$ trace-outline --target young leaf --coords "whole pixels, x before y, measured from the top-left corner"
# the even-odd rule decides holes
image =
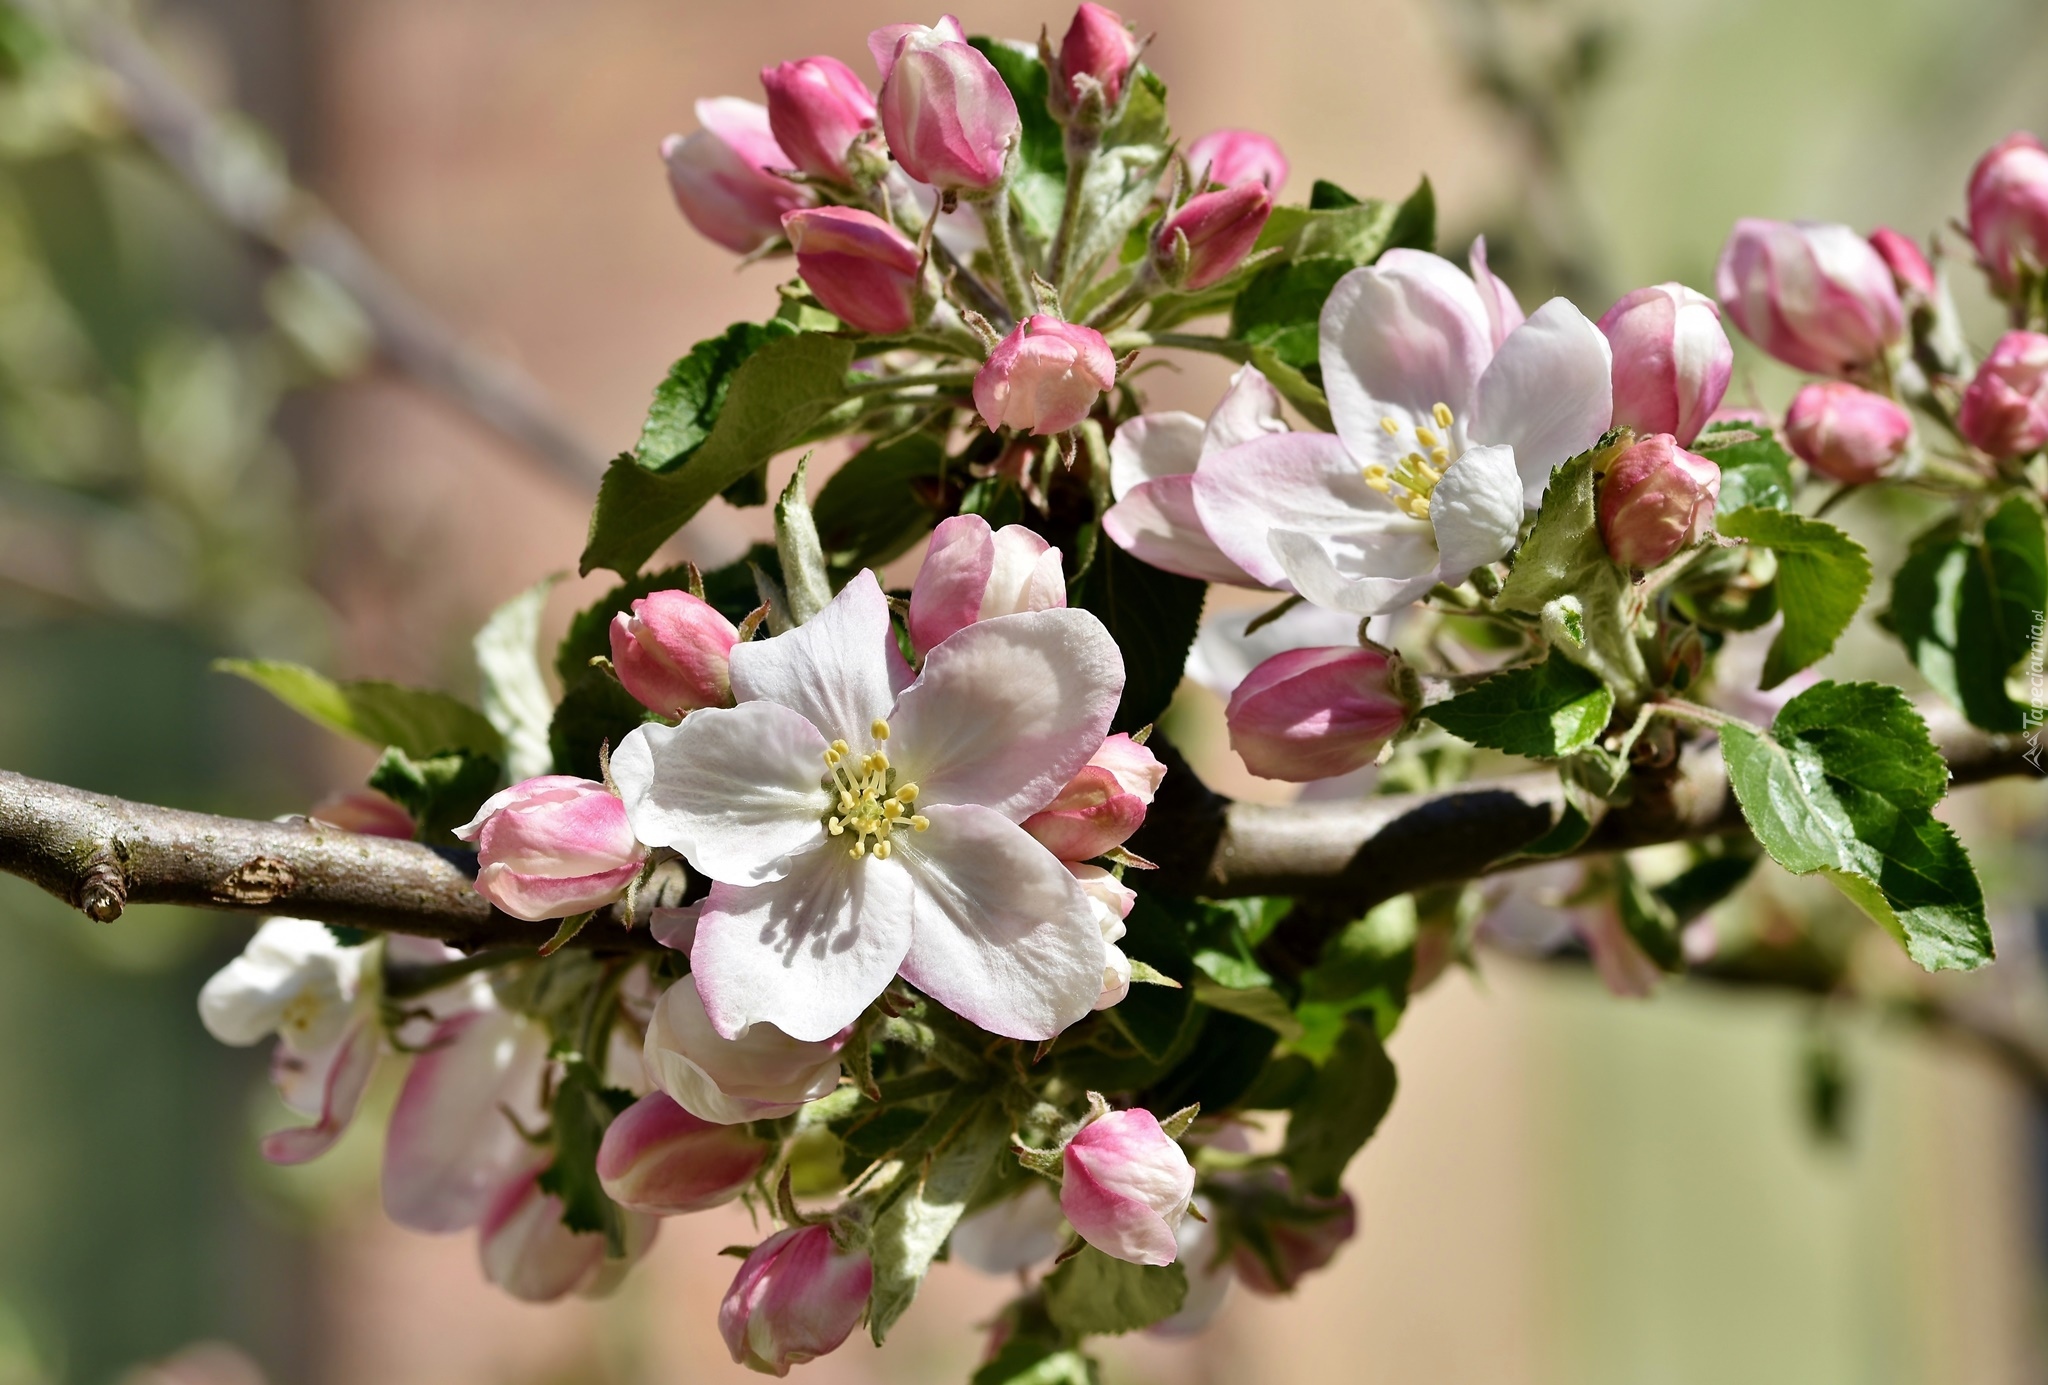
[[[945,452],[939,440],[919,432],[883,445],[871,445],[852,456],[830,476],[813,501],[813,515],[829,566],[844,574],[882,565],[909,549],[933,527],[938,513],[912,489],[918,482],[935,486],[945,469]]]
[[[605,1087],[587,1061],[569,1062],[556,1091],[552,1109],[552,1129],[555,1159],[539,1176],[540,1189],[556,1196],[563,1205],[563,1223],[570,1231],[605,1234],[610,1255],[624,1255],[623,1230],[618,1207],[602,1189],[595,1167],[597,1150],[612,1119],[632,1103],[631,1093]]]
[[[1317,1194],[1335,1194],[1341,1175],[1352,1157],[1368,1141],[1391,1105],[1398,1084],[1395,1070],[1369,1017],[1353,1016],[1346,1024],[1330,1056],[1319,1069],[1307,1095],[1293,1108],[1281,1154],[1302,1188]]]
[[[798,624],[813,618],[831,600],[832,590],[827,576],[825,557],[806,491],[807,460],[800,460],[795,472],[776,503],[775,514],[776,550],[782,566],[782,583],[794,619]]]
[[[553,772],[597,780],[601,776],[600,749],[607,745],[616,750],[623,738],[648,718],[648,711],[605,670],[587,667],[566,686],[562,701],[556,707],[547,732]]]
[[[1721,728],[1721,744],[1735,796],[1756,837],[1773,859],[1793,874],[1825,873],[1848,897],[1899,940],[1912,959],[1928,970],[1971,969],[1991,961],[1993,950],[1981,889],[1966,851],[1950,829],[1929,811],[1944,795],[1949,772],[1918,714],[1899,689],[1875,684],[1822,682],[1785,704],[1768,734],[1734,724]]]
[[[1550,602],[1576,597],[1583,640],[1576,648],[1560,646],[1568,656],[1614,686],[1641,686],[1648,675],[1631,629],[1631,595],[1627,577],[1607,555],[1596,525],[1597,476],[1591,451],[1562,464],[1551,477],[1532,532],[1515,557],[1513,570],[1497,602],[1505,609],[1541,617]]]
[[[1009,1122],[999,1106],[978,1087],[961,1089],[956,1099],[934,1116],[932,1123],[950,1123],[936,1140],[952,1135],[920,1173],[914,1164],[908,1174],[916,1184],[887,1206],[875,1221],[872,1238],[874,1280],[870,1301],[870,1333],[878,1346],[911,1302],[932,1261],[964,1213],[975,1192],[1009,1153]]]
[[[633,456],[638,464],[651,472],[668,472],[680,465],[709,437],[727,397],[735,371],[751,355],[770,340],[795,334],[793,325],[774,320],[768,324],[738,323],[717,337],[697,342],[685,356],[674,363],[657,388]]]
[[[1358,264],[1347,256],[1318,255],[1273,263],[1258,269],[1240,292],[1232,309],[1230,335],[1253,345],[1269,345],[1277,358],[1299,370],[1319,362],[1319,315],[1334,284]]]
[[[969,1385],[1099,1385],[1099,1375],[1090,1359],[1077,1350],[1035,1337],[1012,1337],[995,1356],[977,1369]]]
[[[560,579],[557,575],[546,578],[498,608],[474,637],[473,647],[480,674],[480,697],[483,713],[504,739],[507,773],[515,782],[547,773],[552,760],[547,737],[554,708],[536,656],[540,621],[548,594]]]
[[[1778,605],[1785,619],[1767,655],[1760,687],[1769,690],[1827,655],[1862,604],[1873,570],[1862,547],[1835,526],[1788,511],[1750,507],[1724,514],[1717,523],[1718,532],[1771,550],[1777,559]]]
[[[404,807],[417,823],[419,839],[437,846],[453,846],[452,830],[469,821],[501,782],[501,767],[495,758],[469,751],[452,751],[416,760],[394,745],[388,748],[368,778],[368,785]]]
[[[603,481],[579,570],[583,575],[602,566],[630,578],[661,544],[726,487],[795,443],[845,395],[845,379],[855,346],[852,340],[817,333],[773,337],[737,366],[708,437],[672,473],[655,475],[629,456],[614,460]]]
[[[1063,131],[1049,113],[1050,76],[1036,54],[1036,46],[975,35],[968,40],[989,61],[1013,96],[1021,121],[1016,166],[1009,186],[1010,197],[1031,234],[1042,240],[1050,239],[1057,227],[1065,196],[1066,163]]]
[[[1044,1280],[1045,1307],[1053,1322],[1073,1338],[1102,1334],[1118,1335],[1142,1329],[1179,1312],[1187,1294],[1186,1270],[1180,1265],[1142,1266],[1111,1257],[1089,1245]]]
[[[1958,524],[1946,523],[1919,537],[1893,579],[1891,606],[1881,621],[1897,636],[1925,678],[1976,725],[1996,733],[2026,730],[2029,710],[2012,700],[2005,683],[2014,665],[2030,653],[2038,636],[2040,614],[2048,605],[2048,547],[2040,511],[2024,497],[2013,496],[1985,524],[1981,536],[1966,536]]]
[[[1594,742],[1604,731],[1614,708],[1614,694],[1598,676],[1554,653],[1541,665],[1504,672],[1445,702],[1424,708],[1421,714],[1472,744],[1530,758],[1558,760]]]
[[[1198,626],[1207,588],[1204,582],[1164,572],[1139,561],[1114,544],[1101,544],[1073,602],[1098,616],[1123,652],[1127,680],[1112,729],[1131,732],[1159,718],[1176,691]]]
[[[1762,434],[1740,423],[1713,424],[1701,433],[1690,449],[1714,462],[1721,470],[1721,484],[1717,504],[1724,514],[1751,507],[1789,510],[1794,491],[1790,455],[1768,432]]]
[[[1310,210],[1328,210],[1361,205],[1362,200],[1333,182],[1318,178],[1312,185],[1309,206]]]
[[[496,759],[504,754],[503,737],[480,712],[448,694],[372,680],[336,682],[304,666],[281,661],[221,659],[213,667],[257,684],[303,715],[334,730],[378,746],[396,746],[418,760],[446,751],[469,751]]]

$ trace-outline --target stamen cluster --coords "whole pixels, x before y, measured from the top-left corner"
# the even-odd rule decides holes
[[[822,754],[829,771],[822,784],[833,797],[834,808],[825,815],[826,830],[836,838],[852,832],[855,837],[846,854],[857,860],[871,852],[877,860],[887,860],[893,852],[890,833],[903,824],[920,833],[929,828],[928,818],[912,810],[919,791],[916,783],[897,783],[898,773],[880,747],[862,756],[855,770],[849,744],[843,738],[834,740]],[[876,741],[886,741],[890,733],[886,720],[876,719],[870,730]]]

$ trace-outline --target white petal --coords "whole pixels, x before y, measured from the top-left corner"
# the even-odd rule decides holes
[[[1365,485],[1360,467],[1337,438],[1328,434],[1302,432],[1276,435],[1205,457],[1196,475],[1194,491],[1197,514],[1218,548],[1261,586],[1286,587],[1287,579],[1266,538],[1276,527],[1319,534],[1365,527],[1401,518],[1385,498]]]
[[[1400,609],[1426,595],[1438,580],[1439,560],[1432,534],[1422,525],[1362,535],[1318,536],[1283,530],[1272,531],[1271,543],[1295,590],[1311,603],[1358,616],[1375,615]]]
[[[1468,435],[1471,442],[1512,446],[1523,483],[1526,506],[1535,508],[1555,467],[1591,447],[1610,426],[1613,412],[1611,347],[1600,330],[1567,300],[1555,297],[1536,311],[1506,339],[1481,378]]]
[[[1018,1039],[1048,1039],[1089,1013],[1101,989],[1104,951],[1092,904],[1066,868],[1023,830],[995,812],[975,806],[932,805],[927,811],[931,829],[907,839],[899,854],[917,881],[914,937],[902,967],[904,978],[956,1013],[990,1032]]]
[[[732,692],[740,703],[763,700],[794,708],[830,739],[843,738],[857,745],[868,744],[871,722],[886,715],[893,698],[891,657],[895,652],[887,601],[872,572],[864,569],[817,615],[801,626],[769,639],[734,646],[731,656]]]
[[[1524,489],[1513,449],[1503,446],[1481,446],[1469,450],[1450,465],[1430,496],[1430,515],[1441,565],[1441,580],[1456,586],[1474,569],[1504,557],[1514,549],[1524,515]]]
[[[1262,613],[1252,609],[1221,612],[1204,618],[1185,668],[1190,679],[1226,700],[1252,669],[1274,655],[1295,649],[1356,643],[1359,623],[1356,617],[1304,602],[1247,634],[1247,626]]]
[[[1275,433],[1289,431],[1279,393],[1267,378],[1253,366],[1245,365],[1234,374],[1227,392],[1209,417],[1202,436],[1201,449],[1203,453],[1217,452]]]
[[[902,780],[914,781],[920,788],[919,804],[971,803],[985,805],[1016,821],[1045,806],[1098,749],[1114,715],[1124,683],[1123,659],[1113,639],[1095,616],[1079,609],[1058,609],[983,620],[952,635],[929,654],[918,681],[905,691],[891,715],[890,754]]]
[[[1204,431],[1203,421],[1186,412],[1171,411],[1138,416],[1119,425],[1110,445],[1112,495],[1121,502],[1133,488],[1151,479],[1192,473],[1201,457]]]
[[[544,1161],[549,1156],[526,1142],[513,1119],[534,1131],[546,1122],[539,1098],[549,1045],[546,1027],[515,1012],[494,1010],[460,1015],[439,1025],[426,1050],[415,1059],[394,1109],[386,1139],[382,1183],[386,1214],[402,1225],[427,1232],[448,1232],[474,1225],[510,1176]]]
[[[787,878],[761,886],[714,885],[701,915],[691,957],[698,992],[715,1029],[727,1038],[739,1038],[754,1023],[769,1022],[796,1040],[826,1041],[854,1020],[890,983],[911,943],[913,886],[900,860],[850,859],[838,840],[797,859]]]
[[[1240,586],[1257,586],[1241,568],[1222,553],[1203,527],[1195,504],[1193,475],[1181,475],[1150,480],[1131,489],[1103,515],[1102,525],[1111,540],[1140,560],[1166,571],[1207,581]]]
[[[1476,384],[1492,353],[1491,329],[1485,307],[1471,279],[1447,260],[1418,251],[1392,250],[1375,265],[1347,273],[1331,291],[1320,316],[1320,360],[1335,430],[1360,462],[1392,459],[1416,446],[1411,433],[1397,441],[1381,429],[1381,419],[1392,416],[1405,428],[1425,422],[1436,403],[1446,404],[1461,422],[1468,417]]]
[[[703,709],[690,713],[679,727],[645,723],[626,736],[610,763],[635,836],[645,845],[674,847],[710,879],[750,885],[784,877],[791,869],[790,858],[825,841],[822,817],[830,803],[822,784],[826,738],[801,714],[771,702],[747,702],[732,708]]]

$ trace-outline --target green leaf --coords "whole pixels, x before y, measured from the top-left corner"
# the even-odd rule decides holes
[[[1435,213],[1433,191],[1426,177],[1403,203],[1396,204],[1374,199],[1327,207],[1274,207],[1255,249],[1279,248],[1284,259],[1294,260],[1325,256],[1347,260],[1353,267],[1371,264],[1388,248],[1433,249]]]
[[[1096,558],[1080,585],[1077,604],[1099,617],[1123,653],[1126,682],[1112,730],[1133,732],[1159,718],[1175,694],[1195,635],[1207,590],[1205,582],[1160,571],[1132,557],[1116,544],[1099,544]]]
[[[1319,356],[1319,317],[1324,302],[1339,279],[1358,266],[1350,257],[1319,255],[1270,263],[1257,270],[1239,294],[1232,309],[1230,335],[1251,344],[1269,346],[1277,358],[1298,369],[1317,364]]]
[[[547,773],[552,761],[547,737],[554,707],[540,669],[537,650],[540,621],[547,597],[561,577],[554,574],[499,607],[474,637],[473,647],[480,674],[480,697],[483,713],[504,740],[507,773],[515,782]]]
[[[1573,597],[1584,638],[1577,648],[1561,645],[1562,652],[1617,688],[1639,687],[1647,682],[1647,672],[1633,635],[1630,618],[1631,594],[1627,577],[1607,555],[1596,524],[1595,450],[1565,462],[1551,477],[1533,529],[1515,557],[1513,569],[1497,602],[1502,608],[1540,617],[1551,602]]]
[[[1310,210],[1328,210],[1361,205],[1362,200],[1333,182],[1317,178],[1312,185],[1309,206]]]
[[[368,785],[398,803],[415,819],[420,840],[436,845],[456,845],[451,831],[469,821],[499,785],[503,774],[496,758],[468,751],[453,751],[416,760],[397,747],[388,747],[369,777]]]
[[[1334,1194],[1347,1164],[1378,1127],[1394,1099],[1397,1076],[1371,1020],[1355,1016],[1347,1022],[1328,1059],[1321,1066],[1307,1095],[1292,1110],[1280,1158],[1293,1170],[1298,1184],[1311,1193]]]
[[[1291,1045],[1294,1051],[1322,1064],[1330,1058],[1343,1034],[1348,1015],[1368,1010],[1375,1030],[1382,1040],[1391,1035],[1406,1007],[1418,933],[1417,911],[1413,897],[1405,894],[1379,904],[1326,943],[1316,965],[1302,975],[1298,1015],[1304,1034]]]
[[[1897,637],[1925,678],[1976,725],[1996,733],[2027,730],[2029,710],[2010,697],[2006,682],[2015,664],[2029,655],[2038,637],[2041,612],[2048,607],[2048,546],[2040,510],[2022,496],[2007,499],[1985,524],[1981,536],[1967,535],[1957,523],[1946,523],[1920,536],[1894,577],[1890,607],[1882,621]]]
[[[1047,1311],[1053,1322],[1072,1338],[1103,1334],[1118,1335],[1143,1329],[1180,1311],[1188,1290],[1186,1271],[1181,1265],[1142,1266],[1111,1257],[1089,1245],[1047,1277],[1043,1286]]]
[[[566,688],[549,724],[548,739],[554,772],[595,780],[601,778],[601,747],[616,748],[625,736],[647,719],[650,713],[604,669],[586,667]]]
[[[1530,758],[1560,759],[1592,743],[1603,733],[1613,712],[1614,692],[1596,675],[1554,652],[1542,665],[1506,671],[1445,702],[1424,708],[1421,714],[1457,736],[1476,745]]]
[[[417,760],[445,751],[465,750],[498,759],[505,752],[501,735],[479,711],[448,694],[373,680],[337,682],[301,665],[281,661],[222,659],[213,667],[254,682],[309,719],[377,746],[396,746]]]
[[[776,551],[782,567],[782,584],[795,622],[801,624],[816,616],[832,599],[832,590],[826,569],[826,560],[807,495],[807,453],[778,499],[774,516]]]
[[[675,362],[657,388],[634,453],[635,462],[651,472],[668,472],[683,464],[711,435],[739,366],[770,340],[796,334],[793,325],[776,320],[767,324],[735,323],[721,335],[696,343],[686,356]]]
[[[1263,373],[1287,402],[1291,404],[1311,426],[1327,432],[1335,427],[1324,391],[1301,371],[1283,361],[1270,345],[1261,344],[1251,347],[1251,363]]]
[[[935,496],[947,462],[941,442],[930,435],[921,433],[865,448],[846,461],[826,482],[813,503],[813,514],[829,565],[837,572],[850,573],[863,568],[877,568],[906,551],[931,530],[938,516],[933,505],[919,493],[920,484]]]
[[[1425,175],[1414,191],[1399,205],[1394,221],[1387,234],[1380,254],[1388,249],[1405,248],[1434,253],[1436,246],[1436,209],[1433,186]]]
[[[1035,45],[975,35],[968,40],[995,68],[1013,97],[1022,123],[1015,168],[1010,183],[1010,195],[1029,232],[1040,239],[1049,239],[1057,227],[1065,195],[1066,162],[1062,129],[1049,113],[1050,76],[1036,54]]]
[[[555,1156],[537,1180],[541,1189],[556,1196],[563,1205],[562,1223],[572,1232],[604,1234],[610,1257],[622,1257],[626,1250],[619,1208],[602,1189],[595,1166],[598,1149],[610,1121],[635,1100],[630,1092],[604,1087],[589,1062],[578,1060],[566,1064],[553,1101],[551,1123]]]
[[[1099,1385],[1099,1377],[1090,1359],[1077,1350],[1035,1337],[1009,1339],[993,1358],[976,1370],[969,1385]]]
[[[914,1165],[908,1174],[916,1183],[883,1210],[874,1223],[871,1248],[874,1276],[870,1302],[870,1332],[878,1346],[910,1304],[927,1271],[983,1183],[1009,1155],[1010,1122],[999,1105],[978,1085],[957,1091],[931,1123],[947,1124],[947,1130],[937,1133],[938,1151],[921,1170]]]
[[[1750,507],[1789,510],[1795,495],[1790,454],[1767,432],[1759,433],[1740,423],[1710,424],[1698,437],[1690,449],[1714,462],[1721,470],[1721,484],[1717,504],[1725,514]]]
[[[1767,654],[1760,687],[1769,690],[1827,655],[1860,607],[1871,580],[1871,566],[1863,548],[1835,526],[1788,511],[1751,507],[1724,514],[1717,523],[1718,532],[1771,550],[1777,559],[1776,587],[1784,621]]]
[[[1719,735],[1732,786],[1748,824],[1771,857],[1793,874],[1825,873],[1847,896],[1900,941],[1912,959],[1929,970],[1970,969],[1991,961],[1993,950],[1980,887],[1967,853],[1952,832],[1929,811],[1944,795],[1949,772],[1919,716],[1901,690],[1876,684],[1823,682],[1785,704],[1768,734],[1735,724],[1724,725]]]
[[[614,460],[603,481],[579,570],[585,574],[602,566],[629,578],[681,526],[722,490],[798,441],[846,393],[846,373],[855,348],[852,340],[816,333],[772,337],[737,366],[708,437],[672,473],[655,475],[629,456]]]

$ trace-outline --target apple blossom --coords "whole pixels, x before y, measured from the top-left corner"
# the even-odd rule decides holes
[[[700,707],[729,705],[731,698],[728,662],[738,631],[720,612],[699,597],[681,590],[662,590],[632,601],[629,608],[615,615],[608,631],[612,664],[622,686],[647,708],[674,719]]]
[[[1614,424],[1645,433],[1671,433],[1682,447],[1693,442],[1725,396],[1733,366],[1733,349],[1720,323],[1720,310],[1711,298],[1674,281],[1636,290],[1617,301],[1598,323],[1613,349]]]
[[[1938,285],[1932,265],[1916,243],[1895,229],[1880,226],[1867,239],[1891,271],[1895,286],[1903,298],[1913,295],[1930,300],[1937,294]]]
[[[1505,557],[1517,542],[1525,508],[1537,505],[1554,467],[1598,441],[1612,416],[1611,351],[1598,329],[1561,297],[1543,305],[1494,350],[1488,311],[1471,278],[1438,256],[1398,248],[1339,280],[1321,311],[1321,363],[1336,434],[1292,433],[1253,441],[1202,461],[1193,490],[1203,526],[1226,555],[1262,584],[1289,587],[1312,602],[1362,616],[1397,610],[1441,584],[1458,585],[1476,568]]]
[[[587,1292],[597,1287],[606,1263],[606,1239],[601,1233],[573,1231],[564,1224],[562,1200],[539,1187],[536,1172],[528,1171],[513,1178],[498,1190],[477,1225],[479,1258],[486,1278],[516,1299],[533,1303],[549,1302],[577,1292]],[[637,1255],[653,1237],[653,1223],[631,1211],[620,1214],[634,1224],[627,1239]]]
[[[719,1312],[719,1327],[734,1361],[760,1372],[783,1376],[793,1367],[839,1348],[864,1316],[873,1282],[872,1262],[865,1251],[841,1250],[824,1224],[791,1227],[766,1239],[747,1256],[725,1297]]]
[[[713,1123],[693,1115],[663,1091],[654,1091],[617,1115],[606,1129],[596,1160],[596,1172],[606,1193],[623,1207],[655,1216],[686,1214],[721,1205],[738,1196],[751,1182],[774,1151],[774,1145],[752,1134],[745,1125]]]
[[[698,101],[695,110],[701,129],[689,136],[669,135],[660,146],[675,202],[694,228],[713,242],[738,253],[753,254],[780,236],[783,213],[814,202],[813,194],[773,172],[793,165],[774,137],[766,107],[740,98],[725,97]]]
[[[643,1063],[653,1083],[693,1116],[715,1124],[730,1125],[785,1116],[836,1088],[841,1074],[840,1051],[847,1036],[842,1032],[817,1041],[793,1039],[770,1022],[756,1022],[729,1039],[713,1029],[694,978],[686,977],[669,986],[657,1004],[646,1032]]]
[[[856,330],[884,335],[907,331],[915,324],[917,295],[923,260],[916,244],[876,215],[858,208],[828,207],[793,211],[784,217],[784,230],[796,255],[799,274],[824,306]]]
[[[1116,379],[1116,360],[1105,339],[1094,329],[1036,313],[1024,319],[996,346],[975,377],[973,393],[977,410],[990,431],[1006,426],[1038,436],[1060,432],[1079,424]]]
[[[2022,131],[2014,133],[1985,153],[1973,169],[1968,184],[1969,232],[1980,261],[2002,293],[2012,294],[2026,278],[2048,269],[2048,150],[2035,135]]]
[[[1797,369],[1829,376],[1847,376],[1881,359],[1904,335],[1905,318],[1889,265],[1870,244],[1845,225],[1743,219],[1736,222],[1716,268],[1716,291],[1722,307],[1743,333],[1770,355]]]
[[[1081,1238],[1107,1255],[1141,1265],[1173,1264],[1179,1253],[1174,1233],[1188,1209],[1195,1182],[1195,1171],[1178,1143],[1163,1130],[1148,1110],[1136,1108],[1108,1112],[1084,1125],[1066,1145],[1062,1158],[1061,1207]]]
[[[1222,129],[1198,138],[1188,147],[1187,158],[1193,185],[1199,187],[1212,184],[1234,187],[1247,182],[1260,182],[1276,196],[1287,179],[1289,164],[1278,144],[1267,136],[1248,130]]]
[[[478,844],[479,871],[475,888],[505,913],[530,922],[559,918],[598,908],[620,898],[642,867],[646,850],[635,840],[622,803],[604,785],[567,775],[547,775],[521,782],[492,796],[454,835]]]
[[[2023,456],[2048,445],[2048,337],[2036,332],[2014,331],[2004,334],[1978,369],[1964,395],[1958,415],[1958,426],[1971,443],[1997,458]]]
[[[1086,2],[1080,4],[1061,42],[1057,58],[1058,95],[1064,96],[1066,110],[1079,107],[1084,93],[1076,78],[1087,77],[1100,89],[1105,105],[1113,107],[1122,93],[1124,82],[1137,58],[1139,46],[1128,24],[1118,14],[1098,4]]]
[[[1610,463],[1598,486],[1597,523],[1604,546],[1617,564],[1630,569],[1652,569],[1697,540],[1711,527],[1722,478],[1717,464],[1680,448],[1670,434],[1657,434],[1634,443]]]
[[[1145,814],[1167,770],[1150,751],[1123,733],[1109,737],[1052,802],[1023,822],[1024,829],[1064,860],[1077,861],[1097,857],[1126,841],[1143,823]]]
[[[1023,525],[1010,525],[994,532],[980,515],[956,515],[938,523],[912,588],[907,623],[913,646],[926,653],[965,626],[997,616],[1065,607],[1066,585],[1061,552]]]
[[[1268,435],[1287,431],[1279,394],[1263,374],[1248,364],[1234,373],[1228,390],[1206,422],[1180,411],[1141,415],[1119,425],[1110,446],[1113,505],[1102,517],[1103,530],[1117,545],[1154,567],[1202,580],[1242,586],[1260,585],[1219,549],[1204,527],[1194,501],[1195,474],[1203,458]]]
[[[1787,410],[1784,433],[1791,449],[1823,476],[1847,484],[1869,483],[1887,474],[1905,451],[1912,434],[1911,416],[1895,401],[1844,382],[1814,382],[1800,390]]]
[[[940,26],[892,26],[869,37],[884,74],[877,107],[892,156],[913,179],[947,191],[978,192],[994,188],[1003,182],[1010,147],[1018,140],[1022,123],[1013,97],[988,59],[961,39],[958,24],[949,19]],[[885,60],[876,43],[884,34],[896,35]]]
[[[637,834],[651,845],[672,846],[713,882],[692,947],[693,976],[714,1029],[732,1039],[764,1020],[797,1040],[825,1040],[848,1025],[898,975],[970,1021],[1006,1037],[1048,1038],[1088,1012],[1100,988],[1100,940],[1087,899],[1057,860],[1016,824],[1049,803],[1101,743],[1123,687],[1118,647],[1091,613],[1060,609],[998,617],[965,627],[929,652],[915,682],[896,651],[887,602],[871,572],[861,572],[813,620],[780,636],[735,647],[731,669],[738,706],[694,713],[678,727],[643,725],[625,738],[611,762]]]
[[[1101,989],[1092,1008],[1099,1011],[1119,1004],[1128,993],[1132,978],[1131,961],[1118,945],[1127,931],[1124,921],[1136,903],[1136,894],[1109,871],[1101,867],[1069,861],[1068,868],[1090,900],[1104,944],[1104,956]]]
[[[830,56],[816,56],[762,68],[760,77],[766,93],[769,125],[775,140],[796,168],[807,174],[844,183],[850,178],[846,157],[855,139],[878,124],[875,100],[864,82],[845,64]]]
[[[1153,264],[1167,283],[1193,292],[1210,287],[1231,273],[1253,249],[1272,209],[1272,197],[1262,182],[1251,180],[1222,190],[1197,194],[1161,223],[1153,242]]]
[[[1374,763],[1384,745],[1404,727],[1415,709],[1409,696],[1399,688],[1396,672],[1386,655],[1376,650],[1352,646],[1296,649],[1274,655],[1252,670],[1231,695],[1226,713],[1232,745],[1251,772],[1264,778],[1300,782],[1332,778]]]

